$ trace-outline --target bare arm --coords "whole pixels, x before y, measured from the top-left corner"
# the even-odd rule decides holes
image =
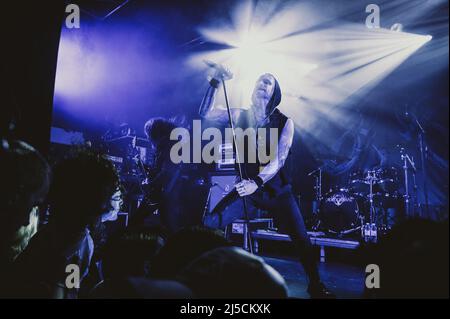
[[[201,103],[199,111],[199,115],[203,118],[218,123],[216,124],[225,125],[229,123],[229,120],[227,108],[220,106],[215,106],[215,100],[218,90],[224,81],[232,79],[233,75],[230,70],[223,65],[215,63],[211,61],[204,61],[207,65],[215,70],[215,72],[210,82],[210,86],[207,91]],[[240,113],[240,109],[230,109],[233,121],[235,123]]]
[[[218,124],[225,125],[229,123],[228,112],[226,108],[215,105],[215,99],[221,82],[213,78],[210,82],[210,85],[201,103],[199,110],[199,115],[203,118],[217,123]],[[232,108],[230,109],[234,124],[237,120],[240,113],[240,109]]]
[[[263,169],[258,176],[262,179],[264,183],[265,183],[274,177],[284,165],[288,156],[290,149],[292,145],[294,133],[294,124],[292,120],[288,119],[282,131],[279,141],[278,145],[277,156],[272,160]]]
[[[218,85],[221,83],[215,79],[210,80],[210,85],[205,95],[202,100],[199,110],[199,115],[203,118],[209,119],[212,115],[212,109],[214,108],[215,100],[216,95],[218,90]]]

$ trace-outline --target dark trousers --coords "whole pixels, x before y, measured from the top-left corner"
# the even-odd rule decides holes
[[[269,211],[272,215],[277,225],[289,235],[296,249],[299,253],[300,260],[309,278],[309,283],[316,283],[320,281],[317,265],[313,252],[312,247],[299,206],[296,201],[288,184],[283,191],[274,196],[263,190],[259,190],[253,194],[245,197],[247,207],[249,212],[253,212],[256,208]],[[206,216],[205,225],[209,226],[220,227],[225,226],[236,219],[244,217],[243,209],[237,209],[226,211],[230,206],[242,201],[237,191],[234,189],[221,200],[209,215]]]

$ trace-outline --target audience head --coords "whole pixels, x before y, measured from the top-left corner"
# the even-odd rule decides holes
[[[50,215],[49,222],[76,227],[96,224],[104,213],[108,210],[110,199],[117,190],[119,186],[119,177],[112,163],[104,157],[88,149],[77,148],[70,155],[55,165],[53,182],[49,192]]]
[[[51,175],[49,165],[39,152],[25,142],[9,140],[1,140],[0,151],[0,174],[1,178],[0,183],[0,250],[2,255],[6,253],[9,256],[1,256],[10,259],[14,259],[20,251],[24,249],[32,235],[36,232],[38,219],[37,206],[45,200],[49,188]]]
[[[174,278],[184,267],[207,251],[220,247],[226,247],[231,245],[224,237],[223,232],[199,226],[186,228],[181,230],[169,237],[165,245],[160,251],[156,257],[151,269],[151,276],[159,278]]]
[[[287,298],[287,288],[284,280],[279,273],[260,258],[236,247],[223,247],[207,252],[192,262],[182,271],[178,277],[179,280],[191,289],[198,298]]]
[[[149,231],[129,231],[119,236],[114,237],[108,242],[104,248],[102,255],[102,266],[103,274],[105,279],[130,277],[128,276],[146,277],[148,274],[148,270],[152,260],[164,243],[163,239],[158,233]]]

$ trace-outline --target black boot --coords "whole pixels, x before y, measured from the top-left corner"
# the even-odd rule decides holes
[[[308,292],[311,298],[314,299],[333,299],[337,297],[330,291],[327,288],[324,284],[320,282],[315,282],[317,283],[310,283],[308,287]]]

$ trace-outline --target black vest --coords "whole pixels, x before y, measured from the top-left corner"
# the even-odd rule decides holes
[[[242,111],[234,128],[240,128],[244,130],[248,128],[252,128],[256,129],[256,137],[261,143],[261,139],[265,139],[265,145],[266,147],[265,154],[270,155],[270,144],[278,143],[283,129],[286,123],[288,118],[276,109],[270,116],[268,120],[266,120],[264,125],[257,127],[255,117],[252,109]],[[261,163],[259,156],[256,155],[256,163],[249,162],[249,156],[248,152],[254,151],[258,154],[257,146],[255,142],[251,143],[246,137],[243,141],[237,141],[239,146],[239,143],[243,143],[245,152],[245,154],[239,154],[242,163],[241,165],[243,177],[247,179],[252,179],[260,173],[260,169],[269,163]],[[278,189],[290,183],[287,175],[285,172],[286,168],[282,167],[278,173],[264,185],[265,189],[269,189],[271,188]],[[275,141],[273,137],[270,133],[271,129],[276,129],[278,140]],[[257,128],[265,128],[265,136],[259,136]],[[277,154],[271,154],[273,156]],[[259,150],[260,152],[264,150]]]

